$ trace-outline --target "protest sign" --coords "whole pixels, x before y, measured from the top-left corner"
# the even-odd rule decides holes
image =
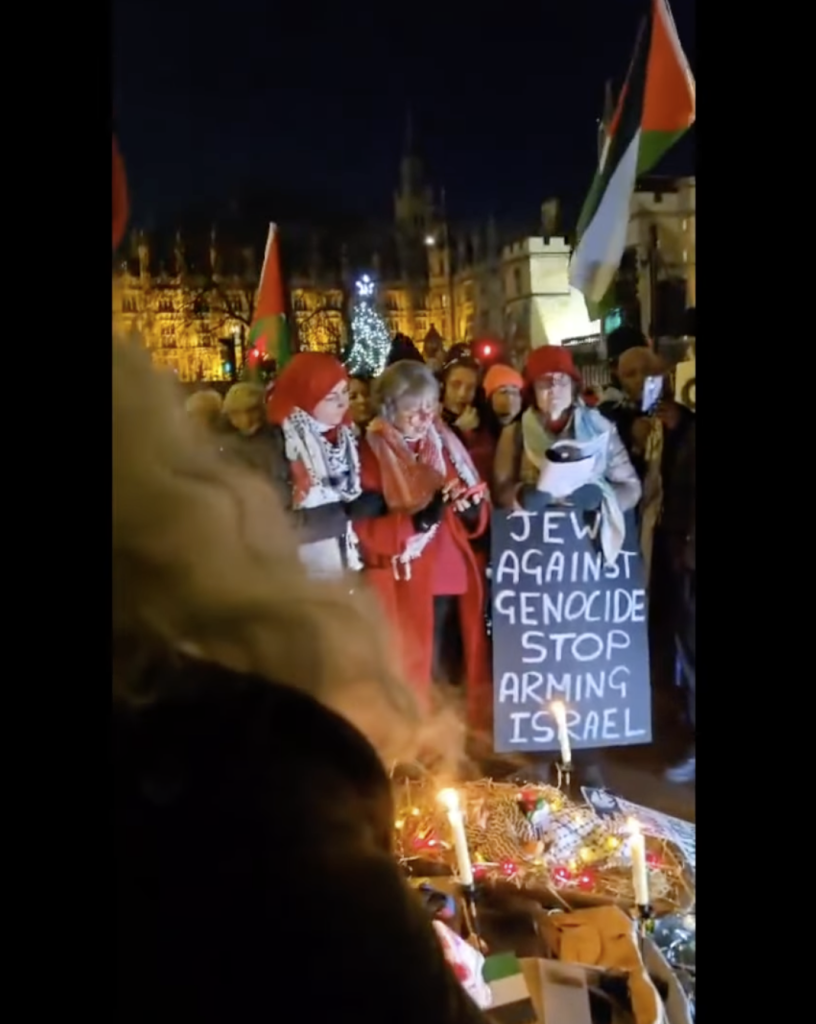
[[[559,750],[557,727],[550,708],[554,700],[565,703],[570,744],[573,750],[648,743],[651,739],[651,707],[645,587],[633,522],[628,524],[626,544],[613,564],[606,564],[599,545],[600,512],[586,513],[566,507],[540,513],[494,512],[492,526],[492,606],[494,657],[494,748],[498,752]]]

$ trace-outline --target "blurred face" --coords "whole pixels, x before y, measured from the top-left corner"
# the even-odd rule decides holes
[[[262,409],[251,409],[238,412],[233,412],[228,414],[228,418],[232,426],[240,433],[246,436],[250,436],[256,433],[263,423],[264,419],[264,414]]]
[[[560,419],[566,414],[573,402],[573,380],[568,374],[560,373],[542,375],[535,383],[535,394],[537,407],[548,420],[553,421]]]
[[[460,415],[474,401],[478,381],[476,371],[468,367],[454,367],[447,376],[444,397],[444,405],[450,411]]]
[[[400,403],[393,420],[394,426],[406,440],[419,440],[425,437],[436,415],[438,403],[435,395],[428,395],[420,398],[406,398]]]
[[[312,413],[313,418],[326,427],[335,427],[340,425],[349,409],[350,401],[349,383],[345,380],[338,383],[315,408]]]
[[[356,379],[352,379],[349,383],[349,397],[351,413],[354,423],[360,426],[366,425],[371,418],[371,412],[369,400],[369,387],[368,382]]]
[[[511,386],[504,386],[497,389],[491,396],[491,405],[500,422],[509,423],[518,415],[522,404],[521,392],[518,388]]]
[[[645,366],[641,365],[640,366],[630,363],[622,368],[618,366],[617,375],[622,389],[628,397],[634,402],[638,402],[642,399],[644,383],[647,375],[645,371]]]

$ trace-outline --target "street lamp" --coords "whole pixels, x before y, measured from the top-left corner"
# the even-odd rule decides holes
[[[425,238],[424,242],[427,247],[431,247],[435,245],[435,239],[433,235],[428,234]]]

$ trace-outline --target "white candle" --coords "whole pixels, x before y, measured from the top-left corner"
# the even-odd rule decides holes
[[[645,838],[637,821],[630,818],[627,822],[630,835],[630,844],[632,867],[632,878],[636,905],[643,907],[649,905],[649,892],[645,845]]]
[[[445,789],[438,794],[439,800],[447,807],[447,815],[452,831],[459,878],[462,885],[468,887],[472,886],[474,879],[473,871],[466,838],[463,814],[460,805],[458,793],[453,789]]]
[[[562,763],[564,766],[571,765],[571,748],[567,729],[566,710],[564,703],[560,701],[554,701],[551,706],[552,714],[556,721],[559,743],[560,743]]]

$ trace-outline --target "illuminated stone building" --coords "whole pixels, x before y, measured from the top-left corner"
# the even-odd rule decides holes
[[[658,334],[673,333],[672,328],[681,319],[684,308],[696,306],[696,178],[643,177],[632,198],[626,246],[636,255],[641,319],[644,330],[654,329]]]
[[[341,353],[348,340],[348,325],[355,278],[367,271],[378,281],[378,300],[390,332],[408,335],[421,349],[426,335],[436,331],[448,345],[482,336],[522,332],[532,344],[558,343],[566,327],[544,328],[545,321],[555,325],[569,251],[562,239],[533,237],[548,234],[547,217],[553,210],[545,204],[544,223],[501,230],[493,220],[474,226],[450,224],[443,197],[427,185],[409,133],[394,199],[393,222],[385,227],[358,226],[339,233],[281,221],[282,259],[298,346],[303,349]],[[182,381],[219,380],[226,376],[221,340],[234,337],[238,361],[252,316],[268,220],[260,214],[252,218],[253,243],[237,244],[225,227],[181,231],[163,240],[134,231],[115,264],[113,287],[114,332],[123,335],[137,331],[157,364],[173,370]],[[559,294],[544,294],[550,286]]]

